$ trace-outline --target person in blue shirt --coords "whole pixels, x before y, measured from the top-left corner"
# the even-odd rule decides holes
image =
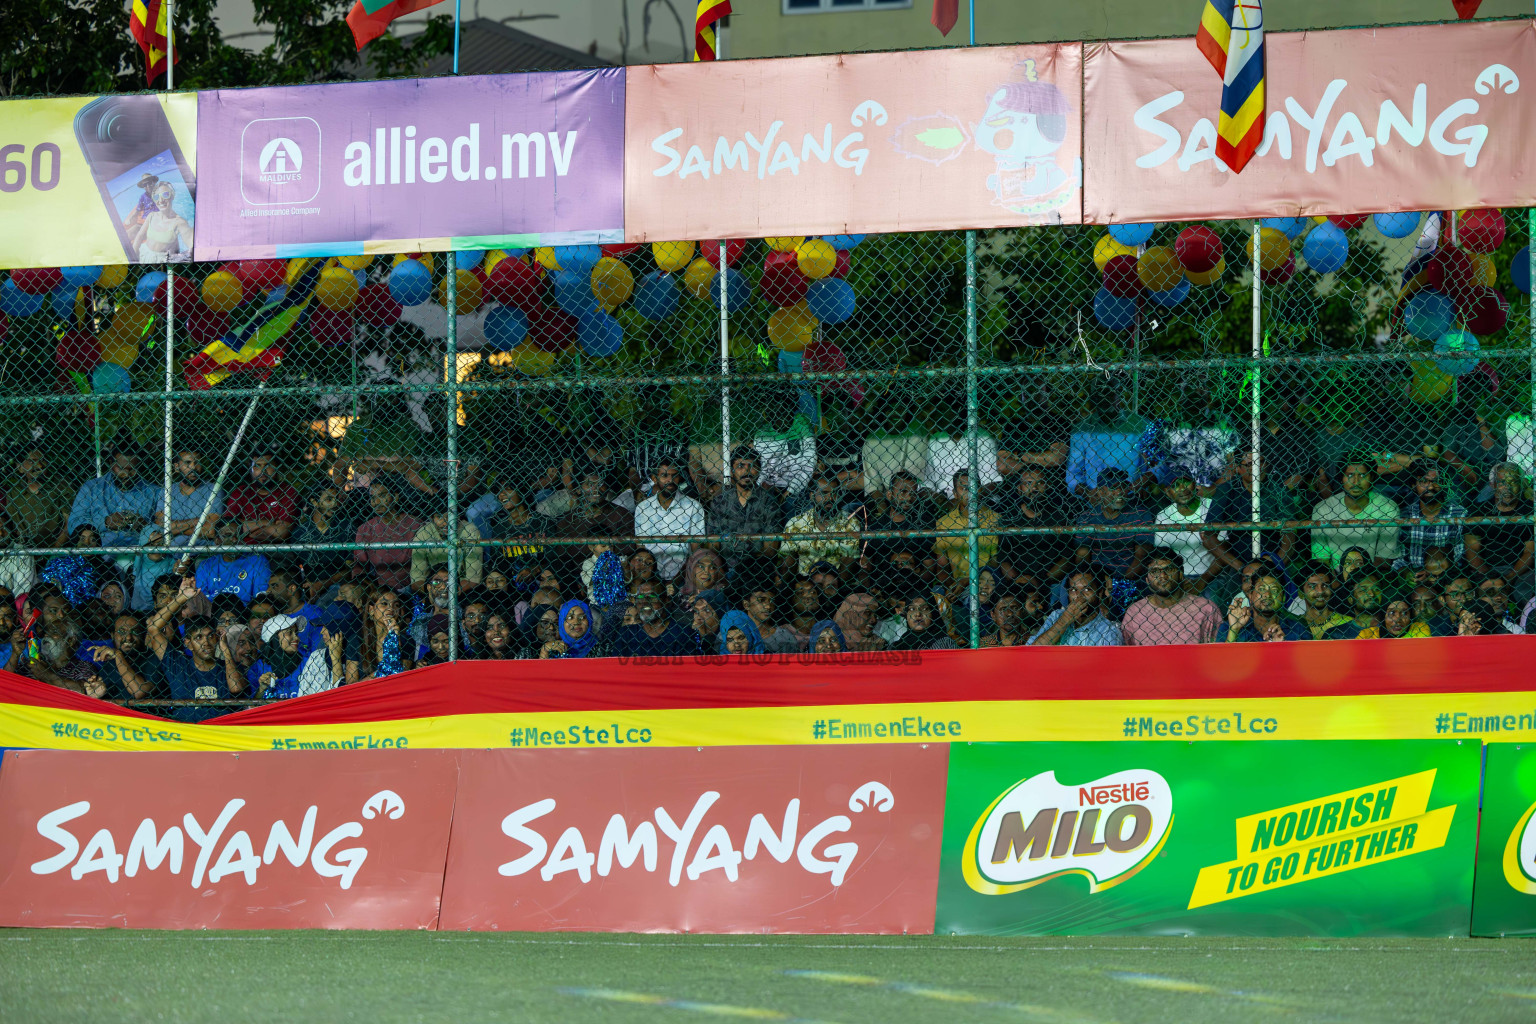
[[[205,558],[199,564],[196,571],[197,586],[208,598],[223,593],[234,594],[248,606],[254,597],[268,588],[270,571],[267,559],[259,554],[241,554],[231,552]],[[224,545],[236,545],[242,542],[244,534],[243,524],[232,519],[220,523],[216,533],[217,542]]]
[[[0,648],[0,670],[13,673],[17,672],[26,640],[23,630],[19,626],[17,611],[13,600],[0,601],[0,636],[5,637],[6,641]]]
[[[1145,424],[1137,417],[1124,415],[1120,407],[1121,399],[1119,390],[1111,384],[1103,384],[1091,397],[1092,409],[1088,418],[1077,426],[1071,435],[1066,470],[1066,482],[1069,493],[1088,501],[1100,485],[1099,474],[1108,468],[1119,468],[1134,486],[1140,486],[1150,471],[1142,455],[1139,440]]]
[[[201,481],[199,452],[184,448],[177,456],[175,467],[178,478],[171,486],[170,504],[172,545],[185,546],[206,507],[208,514],[199,539],[204,540],[213,537],[224,508],[224,494],[215,491],[212,483]],[[153,521],[164,527],[164,489],[157,496]]]
[[[140,478],[136,454],[127,449],[119,449],[111,454],[108,473],[85,483],[75,497],[67,527],[71,533],[83,525],[90,525],[101,533],[103,546],[136,546],[140,530],[151,522],[161,491]]]
[[[1070,573],[1065,581],[1068,598],[1067,606],[1050,613],[1042,626],[1029,640],[1030,645],[1087,646],[1122,646],[1122,637],[1119,625],[1106,617],[1104,611],[1110,593],[1111,573],[1103,567],[1091,565]]]
[[[304,624],[299,632],[299,652],[303,658],[324,645],[320,624],[325,614],[318,606],[303,601],[306,592],[303,579],[298,569],[280,569],[270,572],[266,592],[274,601],[280,614],[301,618]]]
[[[273,699],[280,699],[313,694],[341,685],[343,681],[344,654],[342,634],[324,630],[321,649],[306,654],[300,650],[300,634],[307,624],[299,617],[280,614],[263,623],[261,649],[258,659],[245,673],[245,678],[257,695]]]
[[[194,617],[186,622],[181,638],[181,649],[174,648],[166,625],[175,621],[181,610],[202,593],[191,578],[183,578],[176,597],[154,613],[147,625],[147,642],[162,665],[172,699],[192,701],[222,701],[241,696],[246,690],[246,682],[219,638],[215,621],[207,617]],[[184,705],[174,709],[173,717],[186,722],[199,722],[223,713],[228,709],[218,705],[207,707]]]

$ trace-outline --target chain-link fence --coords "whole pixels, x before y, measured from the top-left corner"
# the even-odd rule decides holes
[[[761,240],[16,272],[0,288],[6,344],[0,360],[0,411],[11,450],[3,581],[23,602],[6,668],[193,718],[231,701],[291,695],[445,660],[943,648],[1026,644],[1168,643],[1519,631],[1532,590],[1532,358],[1526,211],[1446,214]]]

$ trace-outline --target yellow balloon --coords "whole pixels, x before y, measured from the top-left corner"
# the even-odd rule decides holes
[[[314,296],[323,306],[335,310],[349,309],[355,302],[360,289],[354,272],[340,266],[323,268]]]
[[[243,286],[235,275],[227,271],[219,270],[209,275],[202,284],[201,295],[204,304],[216,312],[228,312],[238,306],[243,299]]]
[[[634,284],[633,274],[622,260],[612,257],[601,257],[591,273],[591,283],[594,296],[601,305],[608,309],[612,309],[620,305],[628,299],[632,293]]]
[[[805,236],[795,236],[793,237],[770,237],[765,240],[771,250],[782,252],[795,251],[805,239]]]
[[[701,257],[693,260],[688,266],[683,275],[683,283],[685,288],[697,298],[707,298],[715,275],[714,268],[707,259]]]
[[[285,276],[285,285],[292,286],[306,268],[314,262],[314,258],[295,258],[288,261]]]
[[[529,376],[541,377],[550,373],[556,363],[554,354],[527,343],[523,343],[513,347],[508,353],[511,357],[511,364],[514,369]]]
[[[128,269],[127,265],[109,265],[103,267],[102,273],[97,282],[96,288],[104,289],[115,289],[125,281]]]
[[[534,249],[534,257],[538,264],[550,270],[559,270],[561,268],[555,256],[554,247],[539,247]]]
[[[1223,258],[1216,266],[1207,271],[1199,272],[1186,271],[1185,276],[1193,285],[1202,286],[1211,284],[1223,276],[1225,269],[1225,262]]]
[[[475,311],[480,306],[482,295],[482,286],[478,277],[471,270],[457,270],[456,275],[456,312],[460,315],[466,315]],[[437,302],[447,308],[447,281],[446,276],[437,286]]]
[[[430,253],[409,254],[401,253],[393,256],[391,266],[397,267],[407,260],[413,259],[419,262],[431,272],[434,268],[434,254]]]
[[[660,269],[669,274],[684,269],[694,257],[696,248],[693,241],[668,241],[652,243],[652,250],[655,261]]]
[[[812,279],[820,279],[825,277],[835,269],[837,260],[837,252],[831,244],[821,238],[809,238],[797,248],[797,263],[802,273]]]
[[[366,269],[372,262],[375,257],[365,254],[339,256],[338,261],[341,266],[354,271]]]
[[[1107,233],[1096,242],[1093,256],[1096,267],[1102,273],[1109,260],[1120,255],[1136,255],[1136,247],[1124,245]]]
[[[102,360],[128,369],[136,359],[140,349],[140,341],[145,327],[151,322],[154,312],[148,303],[129,302],[118,305],[111,323],[101,337]]]
[[[1259,253],[1258,258],[1261,269],[1266,271],[1278,269],[1285,265],[1291,254],[1291,241],[1282,231],[1272,228],[1261,228],[1259,236]],[[1250,262],[1253,258],[1253,241],[1250,234],[1247,246]]]
[[[769,341],[785,352],[800,352],[814,340],[819,321],[810,311],[803,300],[796,305],[775,310],[769,317],[767,326]]]
[[[498,249],[487,252],[483,265],[484,272],[488,275],[501,260],[508,258],[508,254],[505,250]]]
[[[1496,271],[1491,257],[1487,255],[1473,254],[1471,258],[1473,270],[1473,280],[1479,285],[1486,287],[1494,287],[1496,279]]]
[[[1137,274],[1143,285],[1149,290],[1158,292],[1167,291],[1177,287],[1184,276],[1184,271],[1173,249],[1166,246],[1154,246],[1146,249],[1139,258],[1137,264]]]
[[[1409,387],[1409,396],[1412,401],[1422,404],[1430,404],[1444,399],[1450,392],[1455,379],[1442,372],[1432,361],[1409,361],[1413,372]]]

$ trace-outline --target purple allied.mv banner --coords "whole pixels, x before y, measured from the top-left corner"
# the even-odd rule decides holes
[[[624,68],[201,92],[199,98],[197,261],[620,242],[623,236]]]

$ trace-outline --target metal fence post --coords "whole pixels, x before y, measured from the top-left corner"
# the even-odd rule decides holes
[[[1261,497],[1262,485],[1260,481],[1261,439],[1262,430],[1260,396],[1262,341],[1262,318],[1261,301],[1262,287],[1260,258],[1261,224],[1255,219],[1252,229],[1252,306],[1251,310],[1252,328],[1251,350],[1252,354],[1251,428],[1251,523],[1261,522]],[[1251,557],[1257,561],[1261,552],[1261,531],[1254,529],[1251,533]]]
[[[447,522],[444,540],[447,546],[448,581],[449,661],[456,662],[459,651],[459,577],[457,421],[460,392],[456,389],[459,381],[457,358],[457,276],[456,253],[451,250],[446,253],[446,269],[445,290],[447,321],[446,351],[445,358],[448,383],[446,421],[446,460]]]
[[[969,618],[969,646],[974,649],[980,645],[979,606],[979,545],[978,541],[980,473],[978,463],[978,428],[977,361],[978,355],[976,253],[976,231],[966,231],[966,274],[965,295],[966,317],[966,430],[968,453],[967,494],[967,531]]]

